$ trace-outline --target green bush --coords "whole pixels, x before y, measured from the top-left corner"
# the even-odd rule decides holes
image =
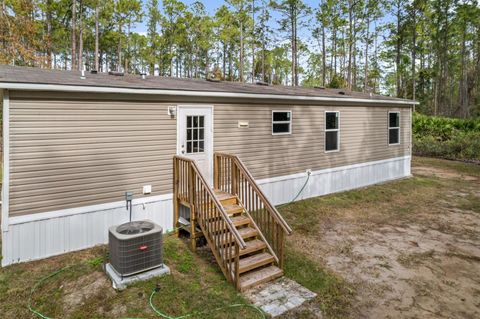
[[[452,159],[471,160],[477,161],[480,160],[480,119],[468,119],[468,120],[439,117],[432,117],[415,113],[413,119],[413,133],[414,143],[413,148],[414,154],[418,155],[439,157]]]

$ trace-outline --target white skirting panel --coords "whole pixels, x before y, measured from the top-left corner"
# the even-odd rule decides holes
[[[72,251],[88,248],[100,244],[108,243],[108,228],[113,225],[121,224],[129,220],[129,215],[124,202],[115,202],[106,204],[52,212],[9,218],[9,230],[2,232],[2,266],[25,261],[40,259]],[[143,198],[133,202],[132,220],[148,219],[157,223],[166,231],[173,230],[173,213],[172,194]]]
[[[411,172],[410,170],[411,156],[406,156],[384,160],[351,165],[316,171],[313,171],[304,189],[297,198],[297,200],[338,192],[366,186],[400,178],[410,176]],[[292,201],[302,188],[307,180],[307,172],[291,175],[259,180],[257,182],[269,200],[275,205],[283,204]]]

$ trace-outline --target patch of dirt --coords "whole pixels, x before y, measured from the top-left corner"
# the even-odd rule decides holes
[[[294,234],[289,238],[295,248],[310,247],[303,250],[308,257],[326,266],[347,280],[356,290],[352,305],[351,318],[480,318],[480,215],[477,207],[480,202],[479,185],[477,178],[446,169],[418,166],[413,168],[413,173],[452,181],[450,189],[439,188],[436,202],[415,202],[415,212],[393,215],[389,218],[382,218],[384,206],[380,202],[368,209],[368,215],[358,213],[368,208],[362,207],[349,208],[328,219],[328,223],[321,222],[316,233],[309,236]],[[462,206],[467,199],[473,209]],[[450,181],[442,181],[446,185],[450,185]],[[399,205],[398,201],[390,205]]]
[[[413,166],[412,169],[412,173],[416,175],[428,176],[432,176],[444,179],[462,179],[468,181],[475,181],[479,180],[476,177],[462,174],[453,170],[445,168],[434,167],[420,166]]]
[[[109,281],[104,273],[97,271],[84,276],[83,276],[76,280],[65,284],[61,288],[63,291],[63,311],[67,316],[80,307],[86,304],[89,299],[95,298],[98,296],[102,296],[102,298],[111,297],[116,294],[111,286],[111,282]]]

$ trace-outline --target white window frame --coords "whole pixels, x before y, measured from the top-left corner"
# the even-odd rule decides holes
[[[272,110],[271,125],[271,129],[272,135],[290,135],[292,134],[293,114],[291,110]],[[289,124],[289,132],[274,133],[273,128],[274,124]],[[286,113],[290,113],[290,120],[288,121],[274,121],[274,113],[280,113],[278,112]]]
[[[387,142],[388,146],[393,146],[402,144],[401,143],[401,116],[400,111],[388,111],[387,124]],[[398,114],[399,123],[398,125],[400,126],[396,127],[390,127],[390,115],[391,113],[395,113]],[[390,143],[390,130],[393,129],[398,129],[398,143]]]
[[[324,115],[324,152],[327,153],[331,153],[340,152],[340,136],[341,116],[340,111],[329,111],[325,110]],[[326,142],[327,136],[327,132],[331,132],[332,131],[336,131],[338,132],[337,137],[337,149],[335,150],[326,150],[327,140]],[[338,115],[338,128],[336,129],[327,129],[326,126],[327,117],[327,113],[337,113]]]

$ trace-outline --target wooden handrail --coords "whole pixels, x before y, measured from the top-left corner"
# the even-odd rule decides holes
[[[234,158],[242,169],[243,171],[246,175],[256,192],[260,195],[269,209],[273,214],[277,221],[286,233],[286,234],[290,235],[292,233],[292,229],[291,228],[286,222],[274,205],[272,205],[254,179],[249,171],[241,160],[241,159],[236,156]]]
[[[274,258],[277,263],[279,263],[279,259],[275,252],[261,231],[260,230],[259,235],[262,240],[266,244],[267,248]],[[240,205],[245,211],[245,213],[251,221],[254,228],[258,230],[260,229],[255,221],[249,213],[247,209],[246,210],[242,203],[240,203]]]
[[[292,230],[278,211],[270,202],[257,184],[249,171],[239,157],[235,155],[217,152],[216,151],[215,156],[219,156],[228,157],[234,160],[238,165],[247,178],[251,185],[263,200],[268,209],[285,232],[289,235],[292,233]]]
[[[240,204],[245,210],[261,234],[262,240],[267,243],[267,247],[274,257],[279,266],[283,267],[285,247],[285,234],[290,235],[292,230],[274,206],[270,202],[255,181],[251,174],[241,160],[235,155],[220,153],[214,153],[214,188],[236,195]]]
[[[229,230],[233,235],[235,239],[237,244],[239,245],[241,249],[246,249],[246,244],[242,237],[236,228],[233,224],[228,216],[219,200],[216,196],[212,189],[208,185],[205,178],[198,168],[198,167],[195,161],[189,158],[181,156],[176,155],[173,160],[178,159],[184,161],[189,162],[198,177],[204,186],[206,190],[215,204],[216,208],[220,213],[222,218],[225,222]]]

